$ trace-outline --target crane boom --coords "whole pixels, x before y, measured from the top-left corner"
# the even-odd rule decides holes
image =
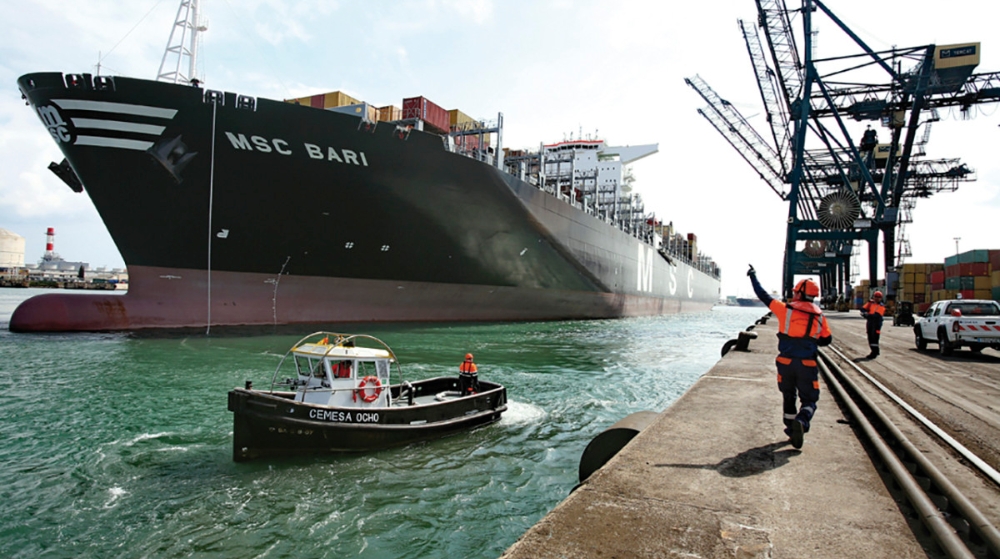
[[[787,174],[789,165],[787,159],[790,152],[790,147],[788,123],[789,119],[775,88],[774,77],[774,71],[768,66],[763,48],[758,35],[756,28],[742,20],[738,20],[752,64],[765,110],[767,120],[770,126],[775,147],[781,167],[782,175]]]
[[[691,78],[685,78],[685,82],[697,92],[708,104],[708,110],[697,111],[710,122],[757,172],[773,191],[783,199],[786,197],[784,185],[784,174],[780,171],[781,167],[777,153],[746,120],[732,104],[722,98],[698,75]]]

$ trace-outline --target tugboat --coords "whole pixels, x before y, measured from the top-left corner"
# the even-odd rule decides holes
[[[503,386],[466,373],[453,377],[440,377],[410,382],[402,381],[402,371],[394,352],[382,341],[371,336],[321,332],[316,332],[299,340],[280,361],[267,390],[253,389],[251,380],[229,392],[228,409],[234,413],[233,460],[238,462],[269,456],[372,451],[435,438],[496,422],[507,408],[506,390]],[[283,377],[281,370],[287,365],[295,368],[294,376]],[[392,383],[392,376],[398,377],[397,384]]]

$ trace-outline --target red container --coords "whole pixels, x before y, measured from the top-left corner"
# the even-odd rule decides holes
[[[931,304],[932,303],[921,303],[919,304],[915,304],[914,306],[915,310],[919,313],[922,313],[927,311]]]
[[[424,97],[415,97],[403,99],[402,106],[402,119],[408,119],[415,118],[423,120],[426,128],[439,133],[447,133],[450,125],[450,118],[447,111]]]
[[[962,299],[975,299],[975,290],[962,290],[958,292]]]
[[[942,269],[941,271],[936,271],[931,273],[929,277],[931,284],[939,284],[937,283],[943,284],[945,280],[945,273]]]
[[[942,281],[939,283],[932,283],[931,285],[931,289],[932,291],[945,289],[945,285],[942,277]]]
[[[468,135],[466,136],[456,136],[454,140],[456,146],[463,149],[472,150],[479,148],[479,136]]]
[[[970,277],[983,276],[989,276],[989,263],[963,263],[959,264],[960,270],[960,276]]]
[[[959,277],[963,275],[961,272],[961,264],[956,264],[945,267],[945,278]]]
[[[912,293],[912,298],[914,303],[922,303],[926,302],[926,297],[925,293],[922,292]]]
[[[314,108],[320,108],[320,109],[324,108],[325,94],[319,94],[311,96],[310,101],[310,106]]]
[[[991,271],[1000,271],[1000,250],[989,250],[988,253],[991,267]]]

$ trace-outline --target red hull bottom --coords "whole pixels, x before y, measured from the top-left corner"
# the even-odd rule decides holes
[[[8,329],[17,332],[103,331],[242,325],[262,325],[359,322],[516,321],[612,318],[631,316],[651,316],[711,309],[712,302],[589,292],[490,286],[258,274],[204,271],[131,266],[129,291],[125,295],[68,293],[45,294],[26,300],[13,312]]]

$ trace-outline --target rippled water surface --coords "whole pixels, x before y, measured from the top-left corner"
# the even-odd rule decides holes
[[[454,325],[375,325],[361,330],[385,340],[397,353],[407,380],[455,373],[466,351],[474,352],[481,376],[506,385],[510,406],[498,424],[437,441],[362,455],[258,461],[238,464],[231,461],[232,415],[227,410],[227,391],[249,379],[260,385],[269,380],[280,358],[305,331],[284,335],[139,337],[120,334],[26,335],[7,332],[9,317],[18,302],[43,290],[0,289],[0,554],[4,558],[55,557],[496,557],[567,495],[577,482],[579,459],[586,445],[600,432],[631,412],[665,409],[718,360],[722,344],[763,314],[764,309],[720,308],[701,313],[656,318],[542,323]]]

